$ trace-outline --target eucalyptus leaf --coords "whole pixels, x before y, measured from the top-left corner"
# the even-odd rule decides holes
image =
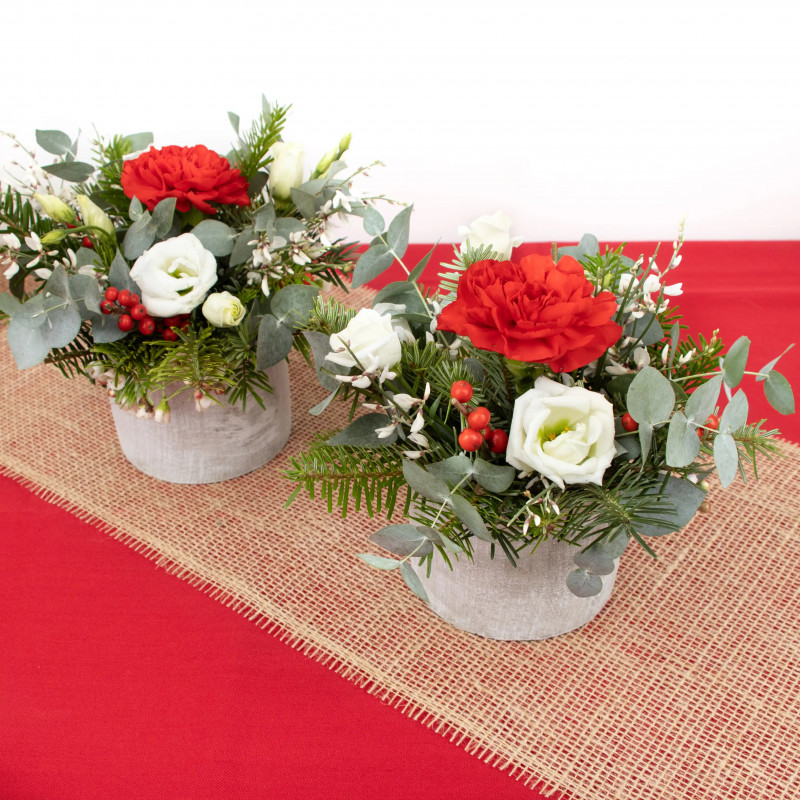
[[[385,221],[381,214],[373,206],[368,206],[365,210],[363,217],[363,224],[365,232],[372,236],[379,236],[383,234],[386,226]]]
[[[13,319],[18,327],[30,329],[37,329],[45,324],[47,313],[45,306],[45,295],[41,293],[32,297],[24,303],[18,303],[14,310]]]
[[[95,314],[90,312],[88,316],[92,326],[92,338],[96,344],[103,344],[116,342],[126,337],[128,333],[119,329],[117,322],[118,317],[114,315]]]
[[[657,495],[657,502],[661,505],[660,520],[657,524],[640,524],[636,526],[638,533],[644,536],[652,536],[656,537],[666,535],[681,529],[691,521],[707,494],[691,481],[674,476],[669,476],[666,481],[663,490],[659,495],[660,485],[647,493]]]
[[[239,115],[234,112],[228,112],[228,117],[232,127],[238,138],[239,135],[240,123],[240,119]]]
[[[85,266],[99,266],[98,256],[96,251],[94,249],[86,247],[80,247],[76,252],[76,266],[79,268]]]
[[[279,321],[293,332],[298,331],[307,324],[314,307],[319,290],[317,286],[301,284],[292,284],[282,288],[273,296],[271,304],[271,312]]]
[[[394,261],[394,257],[385,244],[377,244],[366,250],[359,258],[355,265],[351,284],[352,288],[356,288],[376,278],[392,265]]]
[[[42,167],[43,170],[67,182],[78,183],[83,183],[94,173],[95,169],[91,164],[75,161],[67,161],[50,164]]]
[[[603,585],[602,578],[583,569],[577,569],[567,575],[567,586],[571,593],[578,597],[585,598],[598,595],[602,590]]]
[[[7,338],[8,345],[16,364],[19,369],[25,369],[39,364],[48,356],[50,348],[42,327],[32,328],[20,324],[19,320],[16,316],[8,323]]]
[[[48,310],[46,323],[38,329],[41,333],[49,349],[56,349],[65,347],[73,341],[79,332],[82,322],[81,315],[75,303],[58,298],[58,303]]]
[[[10,317],[13,317],[20,307],[21,303],[13,295],[8,292],[0,293],[0,311],[6,314]]]
[[[592,543],[591,548],[601,551],[611,558],[616,559],[620,558],[630,543],[630,539],[624,531],[620,531],[611,538],[603,541]]]
[[[722,364],[723,377],[726,385],[732,388],[738,385],[742,380],[746,366],[747,358],[749,353],[750,341],[746,336],[741,336],[731,347],[723,359]]]
[[[371,566],[387,571],[396,569],[400,566],[402,562],[392,559],[387,558],[365,553],[357,554],[358,557]]]
[[[407,561],[403,561],[400,568],[402,576],[410,590],[424,602],[429,605],[429,598],[419,578],[411,565]]]
[[[387,233],[387,238],[388,244],[395,257],[399,259],[403,257],[406,251],[408,245],[409,237],[410,217],[413,210],[413,206],[408,206],[399,212],[393,219],[389,226]]]
[[[758,383],[766,379],[768,373],[772,370],[783,355],[794,347],[794,344],[790,344],[783,353],[772,360],[759,370],[759,373],[755,379]]]
[[[421,466],[410,460],[404,459],[402,467],[405,480],[415,492],[432,501],[441,503],[447,501],[450,496],[450,489],[445,481],[439,477],[428,472]]]
[[[315,196],[296,187],[291,187],[291,197],[297,209],[304,219],[308,220],[314,218],[317,211],[316,207]]]
[[[744,391],[739,390],[733,397],[724,410],[720,419],[719,433],[731,433],[737,431],[746,424],[749,410],[749,405],[748,400]]]
[[[260,319],[256,352],[256,365],[259,370],[263,370],[278,363],[286,358],[290,353],[293,342],[293,337],[290,329],[284,325],[271,314],[266,314]]]
[[[733,481],[737,473],[739,464],[738,452],[735,441],[731,435],[727,433],[718,433],[714,439],[714,459],[721,485],[724,488],[730,485]]]
[[[257,171],[250,179],[248,186],[248,195],[252,198],[257,197],[265,188],[268,182],[268,174],[263,171]]]
[[[784,376],[773,369],[769,372],[765,381],[765,394],[768,401],[773,408],[780,413],[785,415],[794,413],[795,407],[795,403],[793,393],[790,385],[788,381]]]
[[[666,462],[669,466],[678,468],[690,466],[700,453],[700,442],[696,432],[697,428],[690,424],[686,417],[681,411],[676,411],[669,424],[666,453]]]
[[[140,289],[130,276],[130,268],[125,259],[119,250],[117,250],[109,270],[109,284],[120,290],[126,289],[133,293],[140,293]]]
[[[373,448],[388,446],[397,440],[397,434],[395,430],[387,437],[379,438],[376,430],[387,426],[390,422],[389,417],[381,412],[367,414],[356,418],[345,428],[326,441],[327,445],[344,445]]]
[[[596,237],[590,234],[584,234],[577,246],[570,246],[559,248],[557,254],[559,258],[564,255],[568,255],[579,261],[585,256],[596,256],[599,252],[599,243]]]
[[[473,471],[473,462],[465,455],[461,453],[440,461],[432,463],[428,465],[428,471],[446,481],[452,486],[456,485],[466,478],[472,475]]]
[[[67,273],[63,266],[59,264],[53,270],[46,283],[45,288],[46,293],[67,300],[71,298]]]
[[[488,462],[480,458],[476,458],[473,466],[475,479],[479,485],[488,491],[495,493],[501,493],[507,491],[515,479],[516,473],[515,468],[509,465],[501,465]]]
[[[230,257],[229,262],[231,267],[238,266],[247,262],[250,258],[253,252],[255,245],[251,244],[257,237],[253,229],[249,228],[241,232],[236,239]]]
[[[451,495],[449,499],[448,503],[457,517],[467,530],[483,541],[492,542],[493,539],[477,509],[464,497],[457,495]]]
[[[216,257],[224,257],[230,255],[233,249],[235,239],[237,235],[236,231],[218,220],[208,219],[202,221],[192,229],[191,233],[198,238],[205,249],[209,251]]]
[[[253,229],[257,232],[265,232],[270,236],[274,230],[275,223],[277,218],[274,204],[268,203],[259,208],[253,215]]]
[[[614,559],[599,548],[590,547],[585,550],[577,552],[574,557],[574,563],[580,568],[594,575],[606,576],[612,573],[616,566]]]
[[[303,335],[309,343],[311,347],[318,380],[323,387],[331,392],[335,392],[342,384],[328,373],[347,375],[350,371],[350,367],[343,366],[326,360],[326,356],[332,352],[329,336],[318,331],[304,331]]]
[[[655,314],[651,312],[646,312],[641,318],[637,319],[631,324],[625,327],[624,331],[624,335],[635,339],[645,346],[653,345],[661,341],[664,337],[664,332]]]
[[[156,238],[156,228],[149,213],[145,211],[133,225],[127,230],[122,243],[122,252],[127,259],[134,261],[146,251],[154,242]]]
[[[375,543],[394,554],[402,557],[417,556],[423,557],[433,552],[433,545],[431,539],[414,525],[405,523],[386,526],[369,537],[371,541]]]
[[[59,130],[35,130],[36,143],[45,151],[53,155],[65,155],[70,153],[74,156],[74,151],[70,137],[65,133]]]
[[[388,284],[378,291],[372,304],[373,308],[380,303],[391,303],[405,306],[406,312],[413,314],[419,314],[426,315],[426,307],[418,292],[413,285],[403,281],[396,281]]]
[[[177,198],[173,197],[167,197],[159,202],[154,208],[152,212],[152,225],[154,226],[156,235],[159,239],[165,238],[172,226],[176,208]]]
[[[131,154],[142,151],[148,148],[153,142],[153,134],[150,132],[139,132],[141,133],[130,134],[123,137],[125,141],[129,142]]]
[[[439,241],[428,251],[411,271],[406,280],[411,283],[417,282],[422,276],[427,265]]]
[[[716,407],[723,379],[721,375],[716,375],[693,391],[686,404],[685,411],[686,418],[691,422],[703,424]]]
[[[328,396],[310,409],[309,410],[309,414],[317,416],[324,412],[325,410],[336,396],[336,392],[332,391]]]
[[[667,421],[675,405],[675,398],[672,386],[667,378],[653,367],[645,366],[636,376],[629,387],[627,395],[627,406],[629,412],[636,422],[653,426]],[[643,452],[647,452],[649,448],[645,447],[643,442]]]
[[[644,422],[639,424],[638,435],[641,455],[643,460],[649,455],[652,443],[653,435],[653,427],[649,424]]]
[[[305,224],[300,220],[289,217],[278,217],[275,222],[275,234],[289,241],[292,233],[305,233]]]

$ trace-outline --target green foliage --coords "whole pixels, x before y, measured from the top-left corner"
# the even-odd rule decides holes
[[[234,149],[233,156],[234,164],[248,180],[252,180],[257,173],[269,165],[272,159],[269,153],[270,148],[281,139],[281,135],[287,114],[291,106],[271,106],[265,102],[261,114],[253,122],[249,129],[243,132],[238,132],[238,117],[237,122],[238,142]]]
[[[118,216],[123,216],[127,214],[130,201],[121,188],[120,181],[125,157],[132,152],[131,140],[120,135],[114,135],[107,141],[100,135],[92,142],[94,162],[98,165],[94,184],[89,187],[89,193],[94,202],[109,213]]]

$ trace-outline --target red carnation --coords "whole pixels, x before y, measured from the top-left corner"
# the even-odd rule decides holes
[[[159,149],[153,147],[135,159],[125,162],[121,178],[122,189],[129,198],[137,197],[151,212],[161,200],[170,197],[177,198],[176,209],[182,212],[188,211],[193,206],[206,214],[215,214],[217,210],[208,203],[227,204],[245,206],[250,204],[248,193],[248,182],[238,169],[232,169],[227,159],[202,145],[192,147],[170,146]]]
[[[564,255],[556,265],[549,256],[531,255],[518,262],[486,260],[472,264],[459,281],[456,300],[445,307],[438,317],[438,329],[467,337],[478,348],[501,353],[513,360],[547,364],[554,372],[568,372],[590,363],[620,338],[623,329],[611,320],[616,311],[616,298],[609,291],[593,295],[594,285],[586,279],[582,266],[574,259]]]

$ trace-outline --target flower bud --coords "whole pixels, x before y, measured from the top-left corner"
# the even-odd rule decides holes
[[[210,293],[203,304],[202,312],[206,319],[213,325],[217,327],[231,327],[239,324],[245,315],[246,310],[240,300],[229,292]]]
[[[350,146],[352,137],[352,133],[349,133],[342,137],[339,143],[339,158],[348,150]]]
[[[100,229],[112,237],[116,236],[114,226],[107,214],[85,195],[77,195],[77,201],[81,210],[82,220],[85,225]]]
[[[37,193],[33,195],[41,205],[46,215],[55,221],[60,223],[74,225],[77,221],[75,211],[59,198],[53,195]]]
[[[338,149],[333,149],[327,153],[321,158],[314,171],[313,175],[319,177],[324,177],[338,156]]]
[[[274,161],[269,166],[268,186],[273,196],[279,199],[286,200],[291,199],[291,189],[299,186],[303,181],[303,165],[304,151],[301,145],[291,142],[278,142],[269,149]]]
[[[40,241],[43,246],[48,246],[56,244],[62,241],[69,234],[69,230],[61,229],[54,229],[42,235]]]

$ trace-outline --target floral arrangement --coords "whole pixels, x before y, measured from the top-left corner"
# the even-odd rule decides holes
[[[782,414],[794,412],[793,392],[773,361],[756,372],[746,371],[749,340],[743,336],[726,351],[717,335],[692,337],[682,327],[674,300],[683,288],[670,280],[681,260],[682,232],[662,267],[657,254],[632,260],[620,248],[601,250],[595,237],[585,235],[578,246],[553,248],[552,254],[513,258],[509,218],[499,213],[475,221],[433,293],[418,282],[430,254],[413,268],[402,263],[408,236],[408,208],[387,227],[373,207],[364,216],[365,229],[375,238],[355,267],[361,282],[372,279],[397,259],[408,277],[379,290],[371,307],[353,311],[333,300],[317,301],[306,335],[314,353],[318,377],[331,394],[311,412],[320,413],[336,397],[351,401],[351,423],[334,435],[319,437],[308,451],[293,459],[288,474],[299,490],[320,491],[329,505],[394,516],[399,489],[409,488],[402,511],[408,521],[385,526],[370,538],[397,557],[360,556],[379,569],[399,569],[409,586],[425,600],[425,591],[410,562],[473,557],[473,537],[490,543],[492,553],[515,564],[548,536],[575,545],[575,566],[566,583],[576,596],[595,596],[631,539],[654,555],[649,541],[684,527],[704,503],[708,474],[715,468],[724,487],[760,454],[774,454],[776,431],[748,421],[748,400],[740,384],[745,374],[762,383],[770,404]]]
[[[77,160],[78,142],[59,130],[36,131],[37,144],[56,160],[40,167],[35,154],[11,137],[23,158],[16,160],[0,201],[0,264],[10,288],[0,296],[0,311],[9,317],[8,344],[20,369],[44,362],[55,363],[67,377],[79,374],[107,387],[118,403],[163,421],[169,414],[168,396],[154,409],[153,392],[177,381],[179,391],[194,390],[197,409],[204,410],[224,394],[232,404],[271,391],[265,369],[285,359],[294,344],[304,349],[306,341],[297,334],[323,281],[341,285],[340,275],[352,268],[354,245],[333,238],[330,224],[336,216],[363,215],[367,202],[352,189],[351,180],[364,169],[348,172],[342,157],[350,145],[349,133],[304,177],[302,146],[281,139],[289,106],[272,106],[264,99],[261,115],[245,131],[237,114],[229,114],[237,139],[226,158],[202,145],[153,147],[151,133],[94,139],[91,163]]]

